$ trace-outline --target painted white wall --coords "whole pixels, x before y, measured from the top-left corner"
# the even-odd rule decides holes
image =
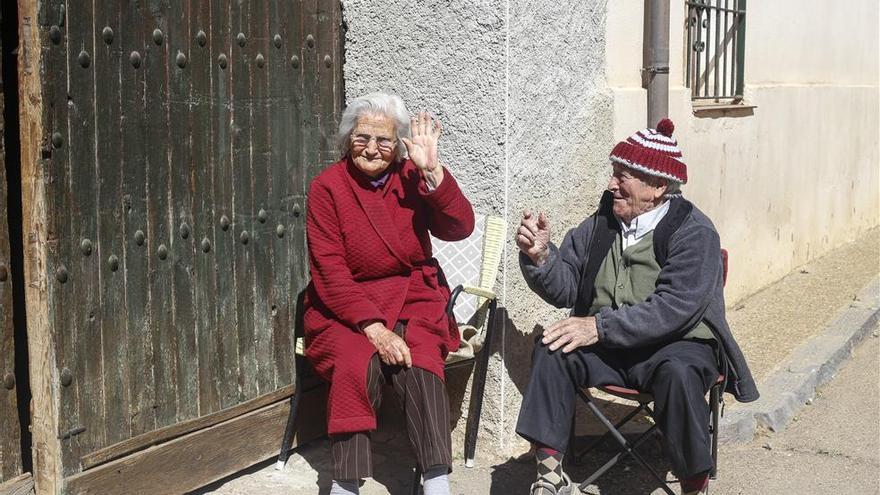
[[[689,91],[684,85],[686,5],[673,1],[670,26],[670,116],[676,124],[676,135],[688,165],[690,182],[684,188],[685,194],[713,219],[731,256],[731,270],[726,293],[729,305],[785,275],[795,268],[862,234],[880,223],[880,155],[877,148],[880,105],[878,30],[878,2],[871,0],[856,0],[844,8],[828,2],[749,2],[746,39],[745,88],[746,103],[757,106],[752,112],[694,114]],[[645,125],[647,99],[640,80],[642,26],[630,20],[642,18],[643,2],[612,2],[608,9],[607,79],[614,95],[614,137],[619,140]]]

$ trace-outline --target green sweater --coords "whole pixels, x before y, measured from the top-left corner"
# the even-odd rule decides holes
[[[612,247],[600,266],[595,282],[595,297],[589,311],[589,315],[595,315],[603,307],[609,306],[615,309],[625,306],[630,306],[643,302],[654,292],[660,268],[655,258],[653,247],[653,231],[650,231],[636,244],[623,251],[621,234],[616,236]],[[684,339],[714,339],[712,332],[705,322],[701,321],[684,335]]]

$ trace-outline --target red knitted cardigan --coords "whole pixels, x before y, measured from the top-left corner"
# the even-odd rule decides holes
[[[444,179],[434,191],[428,191],[419,171],[411,161],[395,164],[384,186],[377,188],[346,158],[325,169],[310,185],[307,212],[307,233],[311,281],[306,291],[304,319],[306,354],[318,374],[330,383],[328,402],[328,433],[335,434],[376,429],[376,419],[366,393],[366,369],[375,349],[357,328],[359,323],[377,319],[391,329],[399,320],[407,320],[406,340],[413,358],[413,365],[427,370],[442,378],[445,356],[459,346],[458,326],[444,314],[450,291],[432,253],[429,232],[442,240],[460,240],[471,234],[474,224],[473,209],[449,171],[445,170]]]

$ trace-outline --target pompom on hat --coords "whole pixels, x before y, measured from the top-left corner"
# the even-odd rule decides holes
[[[683,184],[687,182],[687,168],[676,140],[672,136],[674,129],[674,124],[670,119],[664,118],[657,124],[656,129],[648,128],[638,131],[616,145],[610,155],[610,160],[614,162],[650,175],[674,181]]]

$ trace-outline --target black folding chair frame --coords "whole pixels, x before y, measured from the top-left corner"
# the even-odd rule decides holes
[[[592,483],[617,463],[624,455],[629,455],[658,481],[662,490],[669,495],[675,495],[668,485],[678,480],[667,481],[635,450],[658,429],[655,423],[649,429],[641,434],[634,441],[628,441],[619,429],[643,411],[653,416],[653,411],[650,406],[654,398],[647,394],[640,393],[639,398],[617,395],[628,400],[637,400],[638,406],[614,425],[599,409],[588,389],[575,387],[577,394],[585,403],[590,411],[606,428],[607,432],[581,452],[572,452],[575,463],[579,463],[586,455],[597,447],[609,437],[615,440],[620,450],[579,485],[579,490],[584,491]],[[722,380],[710,387],[709,395],[710,407],[709,430],[711,441],[711,454],[713,461],[713,466],[710,472],[710,479],[715,479],[717,472],[718,446],[718,423],[720,415],[721,391],[724,384]],[[574,419],[572,429],[572,439],[574,439]],[[572,449],[574,449],[574,443],[570,442]]]

